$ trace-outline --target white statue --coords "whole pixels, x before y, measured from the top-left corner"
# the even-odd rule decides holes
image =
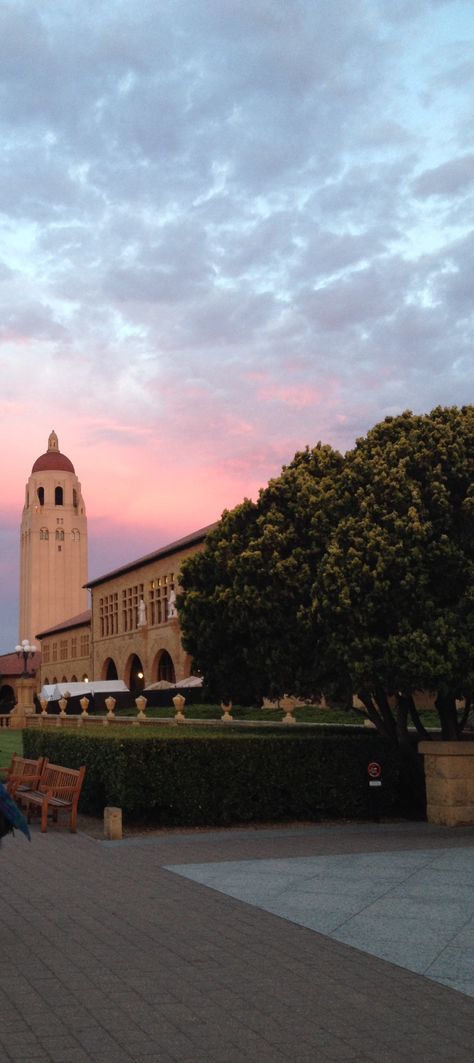
[[[175,619],[178,615],[176,607],[176,595],[174,589],[171,589],[168,599],[168,619]]]
[[[140,599],[138,606],[138,627],[142,627],[146,625],[147,621],[146,616],[146,606],[144,600]]]

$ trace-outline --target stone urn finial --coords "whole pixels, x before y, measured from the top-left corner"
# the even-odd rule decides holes
[[[293,714],[295,706],[295,699],[287,694],[285,694],[280,703],[281,707],[284,711],[285,715],[282,722],[290,724],[296,723],[296,720]]]
[[[142,694],[135,699],[135,703],[137,708],[137,720],[146,720],[145,710],[147,705],[147,700]]]
[[[110,695],[105,699],[105,705],[107,709],[107,720],[115,719],[115,714],[114,712],[116,703],[116,699]]]
[[[223,712],[221,719],[226,722],[230,722],[233,720],[232,711],[232,701],[229,700],[227,703],[221,701],[221,708]]]
[[[185,719],[184,709],[185,703],[185,697],[181,694],[176,694],[172,699],[175,709],[176,709],[175,718],[176,721],[184,721]]]

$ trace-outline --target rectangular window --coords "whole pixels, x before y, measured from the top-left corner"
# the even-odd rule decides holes
[[[42,660],[43,663],[46,664],[50,663],[50,643],[44,643],[41,648]]]
[[[156,577],[149,583],[148,590],[148,616],[150,625],[158,625],[166,622],[168,618],[168,606],[169,596],[175,589],[175,580],[174,573],[170,573],[162,577]]]
[[[55,662],[57,661],[57,643],[53,641],[52,646],[52,661]]]
[[[129,587],[122,591],[122,612],[123,630],[126,632],[138,629],[138,607],[140,599],[143,598],[144,588],[143,583]],[[118,600],[117,602],[117,614],[118,612]]]
[[[77,657],[77,638],[78,637],[74,636],[71,639],[71,658],[74,659]]]
[[[89,656],[89,633],[80,636],[80,656],[83,657]]]
[[[68,656],[68,644],[67,640],[60,640],[60,660],[62,661],[67,660]]]
[[[118,634],[118,592],[100,598],[99,604],[100,632],[101,637],[107,637],[113,635]]]

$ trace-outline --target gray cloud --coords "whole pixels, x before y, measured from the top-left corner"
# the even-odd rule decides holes
[[[453,197],[469,190],[474,184],[474,152],[448,161],[434,168],[425,171],[414,181],[414,194],[420,198],[426,198],[432,196]]]

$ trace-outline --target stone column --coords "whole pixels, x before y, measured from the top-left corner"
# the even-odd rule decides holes
[[[35,678],[27,678],[17,679],[16,688],[17,703],[10,713],[10,727],[18,729],[22,729],[26,724],[26,717],[35,715],[34,697],[36,690],[36,683]]]
[[[474,741],[441,741],[421,742],[418,747],[419,751],[423,756],[427,799],[427,814],[428,822],[441,825],[454,826],[474,825]]]

